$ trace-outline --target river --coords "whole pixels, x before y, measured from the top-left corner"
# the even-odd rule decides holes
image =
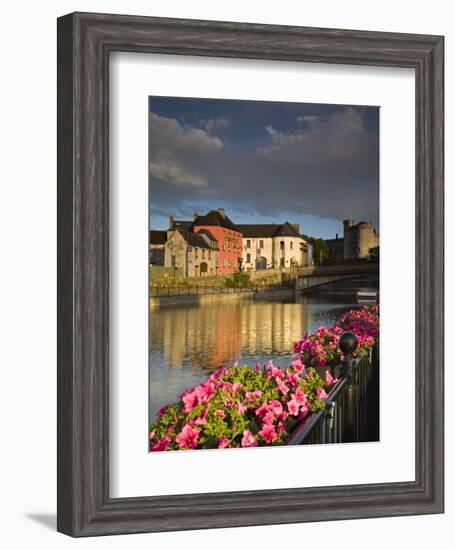
[[[345,282],[340,285],[307,294],[279,300],[257,301],[248,300],[176,306],[166,306],[150,310],[149,353],[150,421],[154,420],[156,411],[162,406],[175,400],[185,389],[196,385],[206,378],[209,373],[222,366],[232,365],[235,361],[253,366],[258,362],[262,365],[272,358],[278,366],[287,366],[293,358],[292,346],[304,333],[316,330],[322,325],[329,326],[335,323],[346,310],[359,307],[355,295],[356,290],[377,290],[377,284],[358,284]]]

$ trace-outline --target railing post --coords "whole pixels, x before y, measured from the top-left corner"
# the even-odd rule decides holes
[[[344,331],[340,337],[339,346],[344,355],[344,361],[342,362],[343,370],[343,374],[346,378],[351,385],[352,379],[352,375],[353,353],[357,349],[358,345],[358,341],[357,337],[354,332],[348,331]]]

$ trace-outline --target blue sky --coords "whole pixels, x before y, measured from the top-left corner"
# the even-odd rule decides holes
[[[166,229],[169,214],[178,219],[191,219],[194,212],[202,213],[222,206],[235,223],[300,223],[302,233],[318,237],[329,238],[342,231],[342,218],[352,217],[357,221],[372,221],[378,228],[379,218],[379,107],[271,102],[149,97],[150,137],[149,181],[150,193],[150,226],[154,229]]]

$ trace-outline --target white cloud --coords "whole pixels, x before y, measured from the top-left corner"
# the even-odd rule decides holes
[[[204,186],[207,184],[207,180],[204,176],[193,175],[183,172],[181,167],[177,165],[173,165],[165,162],[159,163],[150,163],[150,174],[162,180],[164,180],[177,186],[181,186],[188,185],[196,187]]]
[[[378,222],[379,135],[376,131],[370,132],[365,126],[361,109],[347,107],[315,122],[284,131],[270,125],[264,128],[270,140],[260,148],[246,145],[224,147],[222,141],[203,130],[182,127],[173,119],[156,118],[152,128],[151,151],[152,200],[163,209],[172,209],[210,199],[214,201],[231,202],[240,208],[266,216],[273,216],[280,211],[306,213],[327,218],[341,219],[349,215]]]
[[[150,116],[150,174],[172,185],[180,187],[185,186],[196,187],[207,186],[208,180],[204,172],[209,164],[215,160],[224,147],[223,143],[218,137],[210,136],[205,130],[183,126],[174,118],[162,117],[152,112]]]
[[[319,122],[321,119],[322,118],[318,115],[306,115],[304,116],[299,116],[298,115],[297,120],[300,124],[307,123],[312,123]]]
[[[208,134],[215,134],[229,128],[231,124],[230,120],[226,118],[222,117],[216,118],[211,118],[203,122],[205,130]]]

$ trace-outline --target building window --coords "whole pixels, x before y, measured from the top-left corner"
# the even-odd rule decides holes
[[[204,260],[205,256],[205,249],[202,249],[202,257]]]
[[[265,241],[261,240],[259,242],[259,247],[260,249],[264,248],[264,242]]]
[[[247,263],[250,263],[251,261],[251,254],[249,253],[247,253],[247,257],[246,260],[247,258]]]
[[[291,241],[290,244],[290,248],[292,251],[293,247],[293,241]]]
[[[208,253],[208,258],[211,259],[211,250],[209,250]]]
[[[247,240],[246,245],[247,248],[251,248],[251,242],[248,238]]]
[[[195,257],[197,260],[198,256],[198,248],[193,249],[195,250]]]
[[[280,241],[280,249],[284,250],[285,248],[285,243],[284,241]]]

